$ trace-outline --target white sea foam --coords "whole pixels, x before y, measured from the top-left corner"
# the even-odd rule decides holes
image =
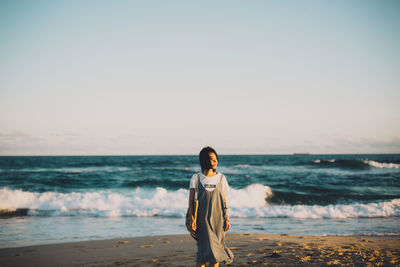
[[[376,168],[383,168],[398,169],[400,168],[400,164],[392,163],[381,163],[376,161],[368,160],[363,160],[364,163]]]
[[[122,216],[152,216],[183,217],[186,213],[188,198],[188,190],[184,189],[169,191],[164,188],[159,188],[146,190],[138,188],[134,190],[121,192],[111,191],[81,192],[66,193],[48,192],[40,193],[4,188],[0,189],[0,209],[29,208],[29,215],[62,216],[107,216],[111,217]],[[361,203],[329,205],[325,206],[317,205],[269,205],[266,200],[273,194],[269,187],[258,184],[254,184],[242,189],[232,189],[228,197],[229,212],[231,217],[256,217],[269,218],[278,217],[301,218],[347,218],[370,217],[383,217],[400,216],[400,199],[365,204]]]
[[[256,217],[271,218],[278,217],[301,218],[303,219],[308,218],[316,219],[329,218],[362,218],[383,217],[400,216],[400,199],[395,199],[390,201],[384,201],[376,203],[366,203],[340,204],[323,206],[319,205],[296,205],[292,206],[288,205],[269,205],[259,208],[250,208],[245,210],[232,208],[231,213],[231,217]]]
[[[231,189],[227,196],[228,200],[229,207],[240,209],[265,207],[264,206],[267,204],[266,199],[272,196],[272,191],[270,187],[259,184],[252,184],[247,187],[243,189]]]
[[[323,160],[323,162],[327,162],[334,163],[335,161],[335,159],[329,159],[327,160]],[[319,159],[312,161],[315,163],[321,163],[321,160]]]
[[[236,165],[233,167],[240,168],[250,168],[253,166],[246,164],[238,164],[240,165]]]

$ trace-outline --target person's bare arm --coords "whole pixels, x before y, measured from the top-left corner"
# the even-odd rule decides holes
[[[194,201],[195,193],[195,189],[193,188],[190,189],[189,198],[189,206],[188,204],[189,210],[189,215],[193,216],[194,212],[193,213],[194,207],[193,205]]]
[[[230,230],[230,224],[228,215],[227,204],[225,193],[226,192],[223,192],[224,204],[225,204],[224,206],[225,210],[226,224],[224,225],[225,229],[224,230],[226,231]]]
[[[193,203],[194,205],[195,189],[191,187],[189,195],[188,213],[191,219],[191,227],[187,225],[188,231],[192,232],[193,231],[197,228],[196,222],[194,216],[194,208]]]

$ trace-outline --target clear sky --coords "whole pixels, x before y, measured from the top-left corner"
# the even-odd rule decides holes
[[[0,5],[0,155],[197,154],[204,145],[211,145],[221,154],[268,154],[302,152],[319,153],[400,153],[400,1],[163,1],[2,1]]]

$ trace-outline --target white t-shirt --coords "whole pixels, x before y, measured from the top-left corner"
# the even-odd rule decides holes
[[[229,191],[229,186],[226,177],[221,173],[217,172],[217,174],[213,176],[208,177],[203,175],[204,174],[198,174],[200,181],[204,187],[207,191],[213,191],[218,185],[221,180],[222,185],[222,189],[225,193],[225,194],[228,199]],[[197,192],[198,190],[197,185],[195,182],[195,178],[196,174],[194,174],[191,179],[190,182],[190,189],[193,188],[196,190],[196,200],[197,198]],[[222,175],[222,180],[221,178]]]

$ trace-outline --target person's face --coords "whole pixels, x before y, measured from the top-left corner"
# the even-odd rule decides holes
[[[216,170],[218,164],[218,160],[215,154],[216,153],[211,153],[213,152],[209,153],[210,162],[211,168],[212,166],[213,171],[217,171]]]

